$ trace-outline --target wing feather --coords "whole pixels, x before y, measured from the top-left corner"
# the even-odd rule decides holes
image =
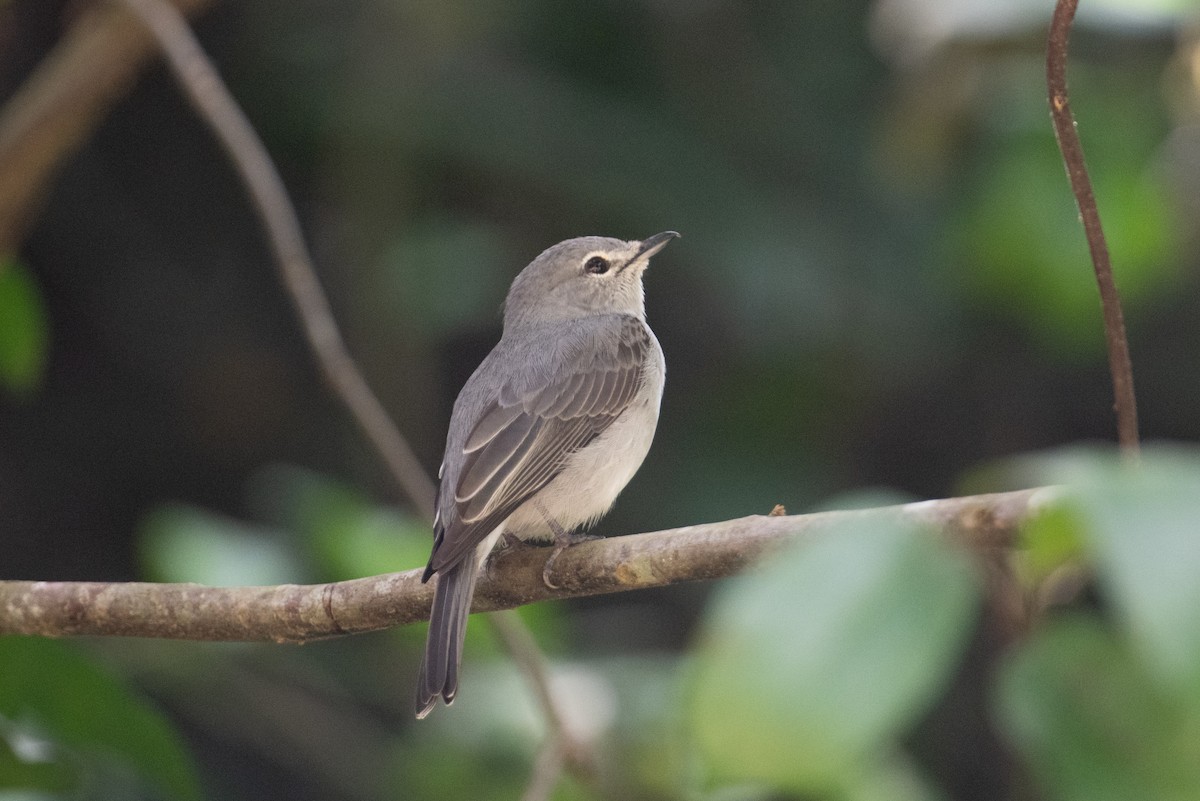
[[[455,501],[460,504],[472,500],[498,473],[503,478],[528,450],[536,437],[539,418],[524,414],[518,414],[509,425],[500,431],[482,448],[472,451],[465,451],[466,457],[454,495]]]
[[[528,412],[539,417],[550,418],[560,417],[587,377],[584,373],[575,373],[559,384],[547,388],[538,394],[536,403],[529,408],[530,404],[525,405]]]
[[[534,386],[521,386],[511,377],[501,387],[469,433],[462,448],[463,463],[456,480],[451,502],[439,509],[441,527],[427,571],[427,575],[458,563],[505,519],[557,476],[570,456],[605,431],[631,403],[643,383],[643,370],[652,343],[642,321],[629,317],[621,320],[619,334],[609,349],[597,352],[590,337],[572,352],[564,348],[563,363],[545,372],[547,378]]]
[[[517,405],[506,407],[495,402],[490,408],[480,419],[463,448],[465,452],[470,453],[479,449],[486,445],[515,421],[518,416],[522,414],[522,409]]]
[[[589,371],[582,375],[578,384],[573,386],[573,391],[569,394],[564,393],[560,401],[551,412],[551,416],[564,419],[569,419],[577,417],[584,413],[586,399],[592,391],[597,377],[593,372]]]

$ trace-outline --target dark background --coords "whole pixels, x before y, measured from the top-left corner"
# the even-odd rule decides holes
[[[797,513],[873,487],[924,498],[992,488],[982,468],[1005,456],[1083,440],[1112,440],[1115,430],[1096,289],[1045,108],[1043,34],[1049,7],[901,0],[865,2],[352,2],[220,3],[196,20],[197,32],[283,171],[350,350],[430,473],[437,470],[449,408],[459,387],[499,335],[500,304],[510,279],[546,245],[585,233],[638,239],[668,228],[682,232],[646,274],[648,315],[668,358],[660,429],[649,458],[598,533],[632,533],[769,511],[778,502]],[[17,259],[35,279],[51,330],[44,371],[34,390],[0,395],[0,578],[121,580],[165,577],[156,548],[189,525],[256,532],[284,553],[303,551],[289,521],[319,517],[333,487],[402,527],[415,528],[383,468],[320,381],[265,249],[262,231],[225,159],[161,65],[149,69],[61,172]],[[1071,89],[1126,305],[1144,437],[1194,440],[1200,434],[1196,222],[1200,169],[1196,49],[1181,16],[1083,13],[1072,58]],[[566,655],[671,650],[686,643],[705,588],[689,587],[627,599],[591,601],[547,612],[546,639]],[[72,19],[68,3],[16,2],[0,7],[0,99],[12,93]],[[348,646],[369,676],[348,679],[374,717],[401,726],[418,635],[398,640],[372,636]],[[313,798],[296,788],[271,756],[235,757],[177,700],[195,693],[154,689],[223,769],[231,796]],[[327,561],[301,553],[294,582],[337,574]],[[379,570],[417,567],[428,542],[410,547],[407,562],[380,560]],[[304,651],[307,660],[345,660],[328,644]]]

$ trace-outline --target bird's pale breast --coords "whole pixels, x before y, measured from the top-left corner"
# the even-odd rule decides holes
[[[648,452],[655,433],[664,382],[664,358],[657,340],[647,326],[652,345],[644,369],[642,387],[637,397],[612,425],[590,444],[571,455],[563,470],[538,497],[555,521],[566,530],[586,526],[608,511],[617,497],[638,470]],[[553,535],[539,510],[531,502],[523,505],[508,519],[505,529],[523,539],[548,539]]]

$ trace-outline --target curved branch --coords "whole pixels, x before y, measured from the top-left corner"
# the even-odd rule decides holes
[[[433,587],[420,582],[420,569],[330,584],[224,588],[185,584],[0,581],[0,634],[130,636],[198,640],[301,642],[373,630],[428,619]],[[562,552],[553,569],[558,589],[549,589],[541,579],[547,549],[520,546],[498,555],[478,585],[473,612],[495,611],[544,600],[588,596],[727,577],[743,570],[768,550],[811,535],[841,520],[878,516],[898,517],[935,527],[951,541],[980,552],[1011,546],[1019,524],[1031,514],[1040,489],[922,502],[870,510],[841,511],[791,516],[754,516],[669,530],[583,542]]]
[[[1110,371],[1113,383],[1119,445],[1126,455],[1136,457],[1139,449],[1138,423],[1131,360],[1120,298],[1114,280],[1110,258],[1074,117],[1070,107],[1066,78],[1066,66],[1069,36],[1078,0],[1057,0],[1048,36],[1046,70],[1050,109],[1055,134],[1068,176],[1082,219],[1101,298]]]
[[[526,676],[534,697],[549,730],[549,735],[543,744],[535,761],[529,783],[522,797],[522,801],[541,801],[549,798],[565,769],[570,768],[575,775],[584,778],[594,778],[596,767],[594,750],[569,728],[553,692],[546,660],[528,628],[515,611],[505,610],[487,616],[492,629]]]
[[[290,297],[323,376],[386,463],[398,484],[423,517],[432,520],[435,489],[424,469],[360,373],[347,350],[320,283],[302,234],[300,223],[281,178],[260,138],[230,93],[178,10],[164,0],[124,0],[126,6],[139,17],[160,45],[169,66],[193,106],[210,127],[238,173],[263,224],[283,284]]]
[[[105,3],[95,3],[83,8],[66,33],[0,111],[0,252],[16,250],[36,215],[58,169],[72,153],[84,144],[109,107],[127,91],[139,70],[154,53],[154,40],[125,9]],[[174,0],[181,10],[191,14],[209,4],[211,0]]]

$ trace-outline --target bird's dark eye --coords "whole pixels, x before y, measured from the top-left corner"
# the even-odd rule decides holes
[[[610,264],[607,260],[599,256],[592,256],[585,262],[584,267],[585,272],[592,274],[600,275],[605,273],[609,270]]]

